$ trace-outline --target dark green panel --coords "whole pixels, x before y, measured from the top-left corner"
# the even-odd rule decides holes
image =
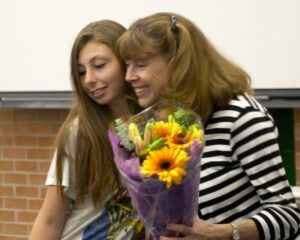
[[[296,185],[296,178],[295,155],[295,151],[294,122],[294,110],[292,109],[276,109],[275,111],[271,111],[272,116],[273,116],[279,131],[279,143],[284,165],[290,185]]]

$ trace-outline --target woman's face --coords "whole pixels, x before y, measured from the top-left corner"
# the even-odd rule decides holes
[[[168,65],[167,61],[160,55],[155,56],[150,58],[144,59],[131,59],[126,61],[127,68],[126,75],[125,79],[131,84],[138,98],[139,105],[145,108],[150,106],[159,100],[161,92],[163,92],[169,81],[170,75],[169,77]]]
[[[78,65],[79,74],[81,83],[84,90],[92,100],[101,105],[109,105],[118,104],[119,101],[124,99],[124,90],[125,86],[124,75],[121,65],[114,53],[107,45],[94,41],[90,41],[82,48],[79,54]]]

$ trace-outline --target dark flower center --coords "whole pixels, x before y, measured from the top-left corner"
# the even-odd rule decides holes
[[[168,161],[163,161],[165,162],[161,162],[160,167],[163,169],[169,169],[170,165],[170,162]]]
[[[182,135],[178,135],[173,138],[174,143],[181,144],[183,144],[184,143]]]

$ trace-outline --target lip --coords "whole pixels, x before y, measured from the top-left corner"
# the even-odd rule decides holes
[[[133,86],[133,88],[135,92],[136,95],[139,96],[146,94],[147,92],[148,87],[146,86]]]
[[[93,95],[95,97],[101,97],[103,95],[104,91],[107,87],[108,86],[103,86],[105,87],[101,87],[90,91],[91,95]]]

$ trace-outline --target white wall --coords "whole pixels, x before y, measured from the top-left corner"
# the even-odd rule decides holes
[[[300,0],[177,0],[55,0],[0,0],[0,27],[1,31],[0,44],[0,92],[13,91],[67,91],[71,89],[69,81],[69,54],[72,43],[79,30],[89,22],[105,18],[116,20],[127,27],[131,22],[140,17],[159,11],[172,11],[182,14],[195,22],[219,50],[246,69],[251,74],[254,88],[270,88],[274,89],[289,88],[300,88]]]

